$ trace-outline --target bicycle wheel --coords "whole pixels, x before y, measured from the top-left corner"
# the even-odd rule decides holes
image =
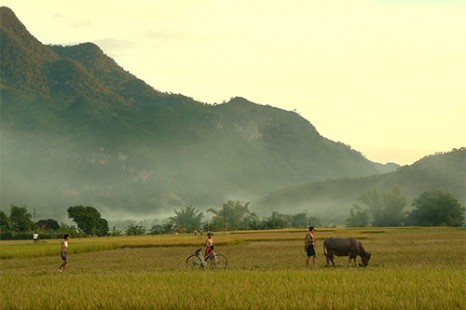
[[[211,268],[216,269],[226,269],[227,265],[227,258],[222,254],[215,254],[214,258],[210,259],[210,264]]]
[[[202,261],[200,257],[194,254],[190,255],[186,258],[186,268],[189,269],[198,269],[203,268]]]

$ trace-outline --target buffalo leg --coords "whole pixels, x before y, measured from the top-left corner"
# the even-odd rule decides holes
[[[334,261],[334,256],[332,255],[326,255],[326,262],[328,267],[329,265],[329,261],[331,262],[334,267],[336,267],[336,265]]]
[[[359,267],[359,266],[356,259],[358,257],[354,257],[350,255],[349,257],[348,266],[349,267],[351,267],[351,260],[355,261],[354,262],[355,267]]]

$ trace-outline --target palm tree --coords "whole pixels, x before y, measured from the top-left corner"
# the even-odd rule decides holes
[[[243,205],[240,201],[234,201],[230,200],[223,204],[223,208],[218,210],[213,209],[209,209],[206,211],[214,214],[212,221],[213,226],[219,228],[223,226],[224,229],[235,230],[240,228],[241,222],[245,216],[245,215],[250,214],[249,208],[249,201]]]
[[[172,223],[186,228],[188,232],[195,230],[200,228],[204,214],[196,209],[191,205],[180,209],[179,211],[175,209],[175,216],[169,218]]]

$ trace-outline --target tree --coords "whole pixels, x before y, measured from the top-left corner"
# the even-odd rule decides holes
[[[305,227],[309,226],[309,222],[308,220],[307,213],[306,212],[302,212],[291,216],[291,221],[290,226],[298,228],[299,227]]]
[[[52,219],[46,219],[48,220],[42,219],[35,223],[35,225],[36,227],[46,231],[54,231],[58,230],[60,226],[59,226],[58,222]]]
[[[126,234],[129,236],[137,236],[142,235],[146,233],[146,229],[144,226],[137,224],[130,224],[126,229]]]
[[[412,205],[414,208],[408,216],[408,222],[410,225],[431,226],[460,226],[464,223],[465,209],[452,195],[451,193],[444,192],[438,189],[432,189],[434,190],[426,191],[413,201]]]
[[[357,205],[353,205],[353,206],[350,210],[350,215],[346,220],[346,226],[349,227],[364,227],[369,225],[369,213],[367,209],[363,209],[359,206]]]
[[[249,213],[249,202],[243,204],[243,202],[230,200],[223,204],[223,208],[216,210],[211,208],[206,211],[214,214],[211,225],[214,228],[218,230],[225,228],[229,230],[235,230],[240,229],[243,218]]]
[[[58,228],[57,233],[61,234],[65,234],[65,233],[69,234],[74,237],[79,236],[78,230],[75,226],[71,226],[65,223],[61,222],[60,225],[59,230]]]
[[[297,227],[303,228],[301,227],[316,226],[320,226],[321,222],[320,218],[313,216],[309,216],[308,217],[307,212],[303,212],[292,215],[291,214],[290,219],[289,226],[299,228]]]
[[[157,224],[152,226],[150,230],[150,234],[152,235],[156,235],[168,233],[172,228],[172,224],[170,223],[166,223],[164,224]]]
[[[171,222],[171,224],[175,224],[183,227],[189,232],[199,229],[201,225],[204,214],[192,206],[190,205],[185,208],[181,208],[179,211],[175,209],[175,216],[169,218]]]
[[[397,186],[395,186],[392,191],[393,192],[383,193],[382,196],[384,204],[384,219],[379,222],[385,226],[399,226],[403,224],[406,219],[406,212],[403,211],[406,205],[406,198],[400,195],[400,188]],[[381,225],[374,225],[377,226],[383,226]]]
[[[391,192],[385,193],[380,193],[376,190],[371,190],[360,194],[359,200],[366,205],[369,213],[372,217],[372,226],[398,226],[403,224],[404,216],[403,210],[406,204],[406,199],[400,195],[400,190],[398,186],[395,186]]]
[[[0,211],[0,231],[2,232],[6,231],[10,231],[11,227],[10,221],[6,214],[2,211]]]
[[[27,210],[27,206],[20,207],[14,206],[16,205],[11,205],[10,214],[10,222],[13,230],[22,232],[29,231],[33,229],[33,223],[31,219],[32,218],[31,214],[29,214]]]
[[[262,223],[260,217],[254,212],[252,212],[247,214],[241,219],[240,229],[247,230],[258,230],[262,228]]]
[[[88,235],[93,235],[102,236],[107,235],[109,230],[107,221],[101,217],[100,213],[93,207],[89,206],[76,206],[68,208],[68,217],[73,219],[73,220],[78,226],[78,228]]]
[[[265,219],[263,223],[265,229],[279,229],[287,227],[289,221],[291,217],[291,216],[283,214],[278,213],[280,212],[273,211],[271,216],[270,217]]]
[[[315,216],[309,216],[308,218],[307,216],[307,221],[308,225],[306,226],[319,226],[323,225],[320,223],[322,223],[320,218]]]
[[[121,235],[121,231],[116,228],[116,226],[113,226],[110,232],[110,235],[113,236],[119,236]]]

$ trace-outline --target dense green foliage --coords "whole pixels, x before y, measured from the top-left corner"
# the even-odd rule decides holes
[[[423,193],[413,201],[413,205],[415,208],[409,215],[408,220],[408,224],[412,225],[429,226],[461,226],[464,222],[466,209],[450,194],[437,189],[435,189]]]
[[[146,232],[146,228],[141,225],[135,224],[130,224],[126,229],[126,235],[131,236],[135,236],[144,235]]]
[[[371,216],[373,226],[399,226],[403,223],[404,217],[403,209],[406,205],[406,199],[400,195],[400,191],[398,187],[394,187],[391,192],[381,193],[376,190],[371,190],[360,194],[359,200],[365,204]]]
[[[7,221],[4,217],[5,222],[9,225],[10,229],[15,231],[22,232],[28,231],[32,230],[33,226],[32,216],[27,210],[27,206],[20,207],[14,206],[16,205],[11,205],[10,210],[10,216],[8,220]]]
[[[10,230],[10,221],[7,215],[2,211],[0,211],[0,231]]]
[[[466,209],[449,193],[436,189],[430,190],[423,193],[418,197],[414,199],[412,204],[415,208],[409,212],[405,212],[404,209],[406,202],[405,198],[400,196],[399,188],[395,187],[392,192],[386,193],[379,193],[376,189],[361,193],[359,200],[365,204],[366,208],[355,205],[350,210],[350,215],[346,221],[347,227],[364,227],[370,224],[373,226],[400,226],[405,224],[415,226],[460,226],[464,224],[465,220],[465,213]]]
[[[30,220],[31,215],[27,212],[27,206],[20,208],[12,206],[12,216],[8,217],[0,211],[0,240],[15,239],[30,239],[33,233],[39,233],[41,237],[47,239],[61,237],[63,233],[69,233],[75,236],[87,237],[94,236],[119,236],[124,234],[130,236],[139,236],[147,233],[153,235],[179,233],[195,233],[210,230],[216,231],[247,230],[264,230],[282,228],[302,228],[311,225],[317,226],[321,225],[320,218],[313,216],[308,216],[305,212],[293,215],[272,212],[271,216],[260,218],[255,212],[250,212],[248,207],[249,203],[243,203],[239,201],[228,201],[223,204],[223,208],[216,210],[211,208],[207,211],[215,215],[209,220],[205,218],[204,214],[191,205],[174,211],[175,215],[168,218],[164,224],[153,225],[150,229],[139,222],[129,221],[122,232],[114,227],[110,230],[107,222],[96,208],[89,206],[74,206],[67,209],[69,216],[77,224],[77,228],[63,223],[59,224],[53,219],[41,219],[34,223]],[[28,228],[22,228],[18,223],[29,222]]]
[[[36,222],[33,222],[32,216],[28,211],[28,207],[25,205],[21,207],[17,207],[13,203],[10,207],[10,215],[8,216],[2,211],[0,211],[0,240],[19,239],[31,239],[33,233],[39,233],[41,239],[46,239],[55,238],[62,235],[64,233],[70,233],[74,236],[77,236],[76,229],[65,224],[59,225],[57,221],[52,219],[41,219]]]
[[[242,202],[230,200],[223,204],[223,208],[217,210],[212,208],[207,211],[215,214],[211,221],[213,222],[208,226],[215,230],[228,230],[247,229],[251,229],[248,227],[244,227],[243,219],[250,213],[249,206],[249,202],[244,204]]]
[[[78,225],[78,229],[82,230],[85,234],[95,236],[104,236],[108,234],[109,230],[108,224],[107,220],[103,219],[99,211],[93,207],[89,206],[72,206],[74,207],[69,207],[67,211],[69,218],[72,218],[74,222]]]
[[[59,229],[60,227],[59,223],[55,220],[51,219],[42,219],[38,221],[35,224],[35,226],[45,231],[55,231]]]
[[[353,206],[350,210],[350,215],[346,220],[346,226],[349,227],[364,227],[369,225],[369,211],[368,209],[364,209],[361,207],[357,205],[353,205]]]
[[[185,208],[181,208],[179,211],[175,209],[175,216],[169,218],[172,225],[176,225],[184,227],[187,231],[191,232],[195,230],[200,229],[204,215],[204,214],[192,206],[188,206]]]

